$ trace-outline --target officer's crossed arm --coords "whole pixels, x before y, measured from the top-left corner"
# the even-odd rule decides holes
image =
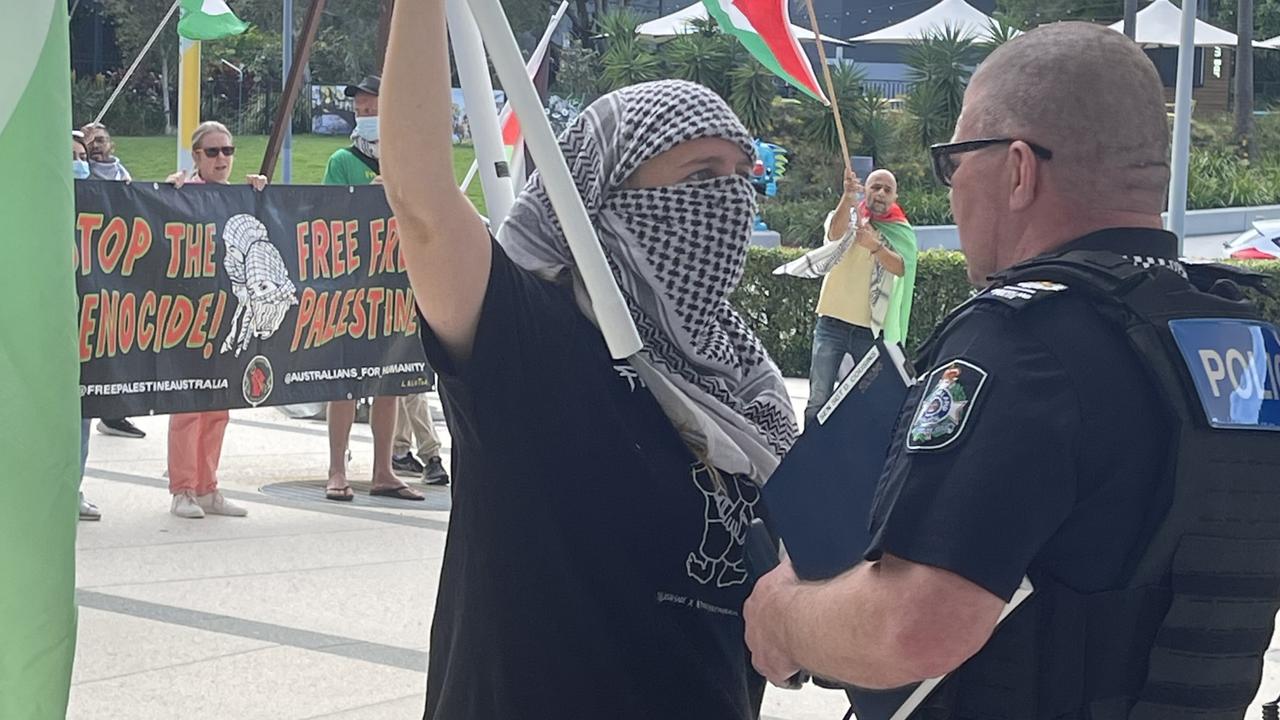
[[[863,563],[838,578],[822,583],[800,583],[786,564],[758,583],[746,607],[747,638],[756,667],[772,681],[784,680],[801,668],[814,674],[868,688],[893,687],[949,673],[982,648],[1039,551],[1060,528],[1077,500],[1079,449],[1084,446],[1076,380],[1035,331],[998,308],[979,305],[960,318],[928,361],[933,367],[921,379],[899,423],[872,517],[873,535]]]
[[[759,581],[745,608],[747,639],[757,671],[779,684],[803,668],[817,676],[871,689],[890,688],[948,674],[983,647],[994,629],[1005,602],[987,590],[951,572],[886,555],[876,562],[861,564],[840,577],[824,583],[799,583],[788,563]]]

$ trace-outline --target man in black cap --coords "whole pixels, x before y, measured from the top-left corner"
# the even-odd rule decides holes
[[[369,185],[379,178],[378,120],[378,97],[380,85],[380,76],[372,75],[364,78],[359,84],[346,86],[344,94],[353,100],[356,122],[356,126],[352,134],[352,145],[338,150],[330,158],[326,167],[323,183],[339,185]]]
[[[446,484],[448,476],[439,457],[439,441],[435,438],[425,397],[419,395],[410,400],[390,396],[374,398],[370,414],[370,423],[374,436],[374,461],[372,493],[414,501],[421,501],[424,497],[395,477],[395,473],[408,473],[420,476],[430,484]],[[380,76],[367,76],[358,84],[346,86],[344,94],[353,99],[356,126],[351,137],[352,145],[338,150],[329,159],[323,181],[326,185],[367,185],[381,182],[379,163],[378,102]],[[356,400],[330,402],[327,413],[329,429],[330,462],[326,499],[349,502],[354,497],[346,476],[346,458],[350,432],[356,413]],[[410,441],[398,439],[400,435],[408,435],[409,419],[419,419],[421,447],[431,449],[431,454],[424,457],[429,463],[425,466],[409,453]],[[398,456],[393,453],[393,445],[398,446]],[[405,425],[402,431],[397,430],[397,423]]]

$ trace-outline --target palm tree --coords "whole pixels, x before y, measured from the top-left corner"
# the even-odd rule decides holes
[[[1019,34],[1019,30],[1012,24],[997,18],[990,18],[986,29],[989,37],[976,44],[983,60],[1006,42],[1010,41]]]
[[[1246,156],[1252,141],[1253,127],[1254,94],[1253,61],[1253,0],[1238,0],[1237,25],[1238,42],[1236,51],[1235,86],[1236,99],[1235,110],[1235,136]]]
[[[601,71],[602,89],[607,92],[638,83],[658,79],[661,75],[661,63],[651,42],[640,37],[637,29],[640,23],[639,17],[627,9],[605,13],[598,20],[599,32],[607,38],[607,48],[601,58]]]
[[[876,88],[865,88],[863,92],[857,97],[851,109],[852,121],[861,137],[860,150],[862,154],[883,160],[894,146],[894,128],[888,116],[888,104],[882,94]]]
[[[838,156],[841,150],[836,122],[831,108],[806,98],[800,108],[801,133],[805,139],[815,144],[833,156]],[[862,95],[865,72],[855,65],[841,64],[832,67],[832,78],[836,98],[843,110],[842,119],[846,136],[856,136],[858,132],[857,122],[858,114],[847,110],[853,109]]]
[[[678,36],[662,45],[660,55],[665,61],[667,72],[670,77],[696,82],[714,90],[728,101],[731,91],[729,73],[735,59],[735,41],[720,31],[714,20],[708,18],[691,22],[692,31]]]
[[[909,68],[908,77],[913,86],[906,105],[915,122],[918,137],[924,146],[940,141],[951,134],[960,114],[965,89],[980,51],[972,37],[957,27],[946,26],[939,30],[931,31],[910,46],[903,56]]]
[[[738,56],[728,74],[730,89],[727,101],[746,127],[759,137],[771,129],[773,100],[777,93],[774,74],[745,52],[734,53]]]

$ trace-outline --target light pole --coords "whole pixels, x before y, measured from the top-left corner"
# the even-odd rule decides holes
[[[243,66],[238,66],[221,57],[220,62],[230,68],[237,73],[238,77],[237,110],[237,114],[236,135],[243,135],[243,120],[242,111],[243,89],[243,79],[244,77]]]
[[[292,64],[294,39],[293,12],[293,0],[283,0],[282,13],[283,17],[282,48],[282,84],[281,103],[287,99],[287,95],[283,91],[288,82]],[[284,183],[289,185],[292,181],[292,157],[293,143],[291,114],[284,129],[282,158],[283,162],[282,177]]]

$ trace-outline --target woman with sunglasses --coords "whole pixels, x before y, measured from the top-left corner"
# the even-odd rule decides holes
[[[181,170],[170,175],[166,181],[180,187],[187,182],[202,183],[229,184],[230,177],[234,161],[235,145],[230,131],[221,123],[214,121],[207,121],[198,126],[192,135],[192,153],[194,168],[188,173]],[[264,175],[248,174],[245,180],[257,190],[263,189],[269,180]]]
[[[247,510],[227,500],[217,488],[217,474],[222,444],[229,417],[227,409],[171,415],[168,438],[168,472],[172,497],[171,513],[179,517],[197,519],[209,514],[242,517],[247,515]],[[168,177],[166,181],[178,188],[190,183],[228,184],[234,162],[235,145],[230,131],[221,122],[207,121],[198,126],[192,136],[192,154],[195,168],[189,173],[179,170]],[[260,192],[269,181],[264,175],[246,175],[247,182]]]

